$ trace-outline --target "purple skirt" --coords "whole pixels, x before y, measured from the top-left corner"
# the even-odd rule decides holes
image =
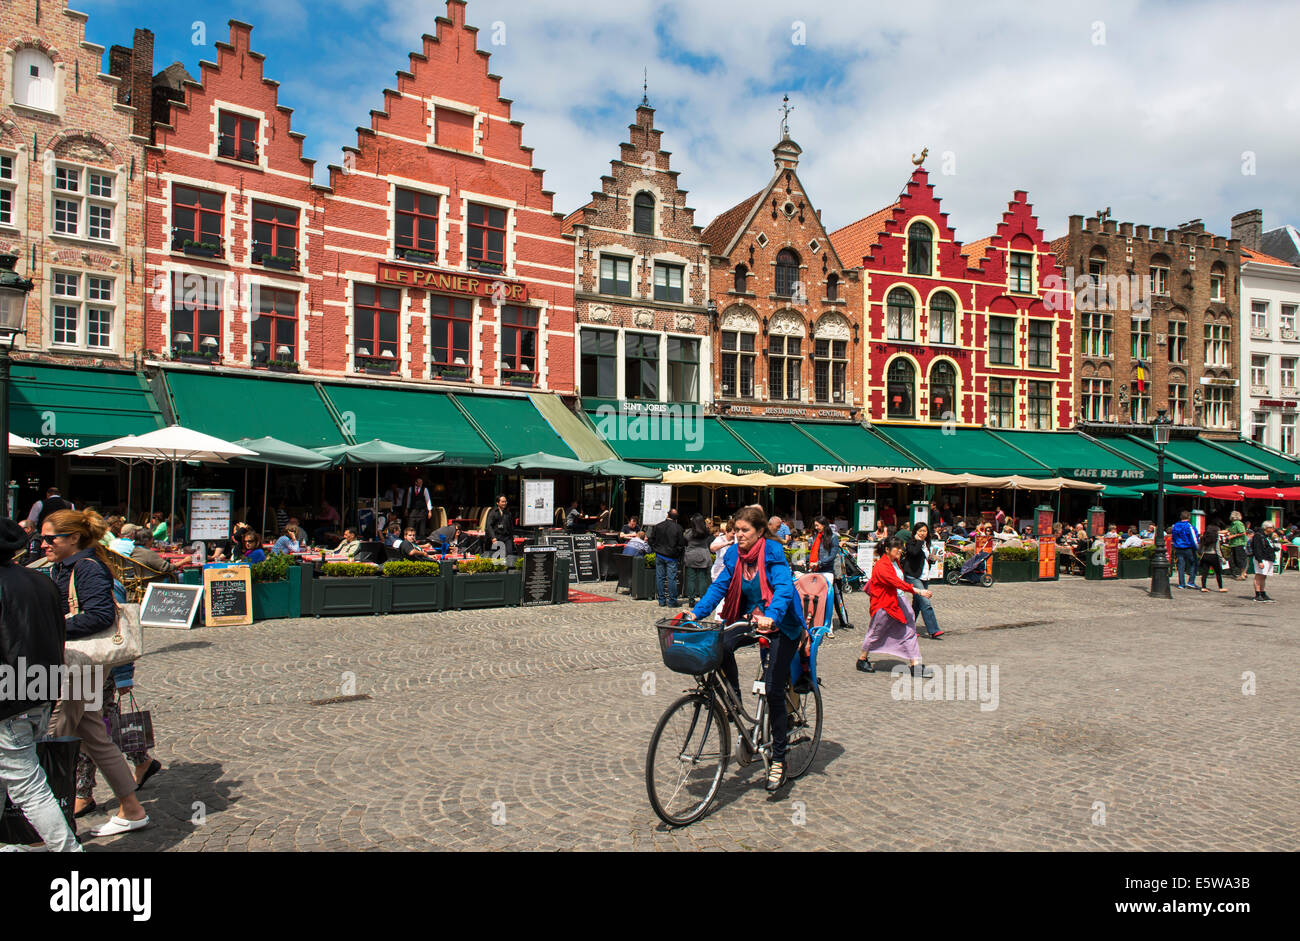
[[[897,657],[906,661],[919,661],[921,657],[913,612],[907,604],[900,604],[907,618],[906,622],[901,622],[891,617],[885,609],[879,609],[872,617],[861,648],[864,653],[870,654],[874,653]]]

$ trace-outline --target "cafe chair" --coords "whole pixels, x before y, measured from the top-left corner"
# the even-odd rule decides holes
[[[431,528],[435,530],[447,526],[449,521],[445,508],[440,505],[433,508],[432,516],[429,524]]]
[[[364,563],[382,564],[387,558],[387,548],[382,541],[366,541],[360,542],[352,561]]]
[[[109,558],[109,566],[115,578],[124,585],[127,603],[138,603],[142,601],[149,584],[156,581],[173,581],[172,576],[110,550],[108,554]]]
[[[632,593],[633,567],[636,562],[640,561],[642,557],[634,555],[620,554],[613,556],[618,580],[616,588],[616,594],[621,592]]]
[[[477,515],[477,523],[476,532],[484,532],[486,528],[486,520],[492,508],[490,507],[483,507]]]
[[[611,510],[607,509],[601,513],[597,521],[596,530],[601,532],[608,531],[611,513]]]

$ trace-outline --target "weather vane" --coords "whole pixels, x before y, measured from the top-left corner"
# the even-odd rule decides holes
[[[781,109],[783,114],[783,118],[781,126],[783,136],[789,136],[789,129],[788,118],[789,114],[795,107],[789,104],[789,97],[787,93],[783,98],[783,105]]]
[[[642,106],[648,106],[648,68],[643,69],[643,95]]]

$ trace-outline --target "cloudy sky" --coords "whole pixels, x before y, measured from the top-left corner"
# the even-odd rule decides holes
[[[804,149],[800,174],[831,229],[891,203],[909,176],[911,155],[929,147],[928,167],[959,239],[968,242],[989,234],[1015,189],[1027,189],[1049,238],[1063,234],[1068,215],[1111,207],[1113,219],[1166,227],[1199,217],[1213,231],[1226,233],[1232,213],[1260,207],[1267,227],[1299,223],[1300,83],[1294,80],[1294,40],[1300,33],[1300,4],[1159,2],[979,3],[672,0],[470,0],[467,14],[514,110],[558,208],[566,213],[587,200],[627,132],[646,68],[657,122],[701,224],[763,185],[772,170],[770,149],[779,137],[781,98],[791,96],[791,133]],[[145,25],[157,34],[156,69],[178,59],[197,77],[199,60],[215,60],[214,42],[227,39],[230,17],[253,23],[253,48],[266,56],[265,75],[281,82],[280,102],[290,107],[322,180],[381,99],[446,4],[437,0],[305,0],[200,2],[164,7],[155,0],[74,0],[73,7],[91,15],[87,37],[95,43],[129,45],[132,28]]]

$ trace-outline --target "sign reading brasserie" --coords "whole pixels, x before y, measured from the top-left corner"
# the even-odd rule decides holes
[[[379,261],[377,267],[377,279],[381,285],[410,287],[433,291],[489,298],[506,303],[519,303],[528,301],[527,284],[486,275],[452,272],[384,261]]]

